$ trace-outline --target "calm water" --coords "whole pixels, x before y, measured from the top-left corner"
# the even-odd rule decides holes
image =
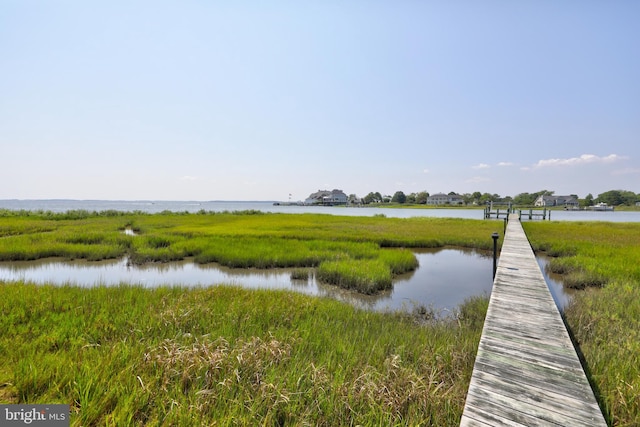
[[[548,272],[547,267],[549,260],[546,256],[537,256],[537,261],[540,268],[546,281],[551,294],[557,306],[562,311],[569,303],[573,294],[578,291],[563,287],[561,275]]]
[[[57,212],[64,212],[70,210],[81,210],[96,211],[113,210],[130,212],[139,211],[150,213],[158,213],[163,211],[182,212],[197,212],[201,210],[216,212],[229,211],[258,210],[263,212],[284,213],[319,213],[352,216],[372,216],[378,214],[383,214],[388,217],[406,218],[411,217],[444,217],[474,219],[483,219],[483,209],[449,209],[445,208],[429,209],[408,209],[365,207],[359,208],[353,207],[276,206],[270,201],[170,201],[114,201],[92,200],[0,200],[0,209],[21,210],[39,210]],[[640,222],[640,212],[604,212],[570,211],[552,211],[552,220],[589,221]]]
[[[194,213],[202,210],[214,212],[254,210],[265,212],[294,214],[301,213],[316,213],[351,216],[372,216],[378,214],[383,214],[388,217],[397,217],[402,218],[418,216],[431,217],[451,217],[473,219],[483,219],[483,209],[405,209],[366,207],[297,206],[275,205],[270,201],[127,201],[73,200],[0,200],[0,209],[21,210],[39,210],[55,212],[63,212],[71,210],[78,210],[99,211],[112,210],[129,212],[138,211],[150,213],[157,213],[165,211]]]
[[[392,290],[373,296],[367,296],[320,283],[313,277],[304,281],[290,279],[290,269],[259,270],[255,269],[228,269],[215,264],[199,265],[188,260],[174,263],[128,266],[126,260],[97,262],[46,260],[23,262],[0,262],[0,280],[9,281],[23,280],[40,284],[50,283],[56,285],[70,284],[89,287],[99,285],[113,286],[122,283],[138,284],[145,287],[170,286],[210,286],[220,284],[229,284],[252,288],[285,289],[318,296],[326,296],[350,303],[356,306],[373,310],[401,310],[410,311],[416,306],[432,307],[438,314],[445,315],[453,310],[467,298],[478,295],[490,295],[492,287],[492,258],[491,254],[471,250],[441,249],[415,252],[420,267],[412,273],[399,277],[395,282]],[[551,281],[552,293],[557,294],[559,303],[562,307],[568,300],[560,284]]]

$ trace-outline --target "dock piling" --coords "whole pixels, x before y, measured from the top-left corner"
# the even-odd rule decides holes
[[[495,279],[495,277],[497,269],[497,241],[499,237],[498,233],[494,232],[492,235],[493,243],[493,279]]]

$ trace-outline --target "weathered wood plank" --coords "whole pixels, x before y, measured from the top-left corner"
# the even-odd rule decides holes
[[[517,215],[510,217],[500,257],[488,310],[461,421],[461,426],[536,426],[541,425],[606,426],[605,422],[561,317],[554,302]]]
[[[497,381],[504,381],[504,388],[505,394],[512,396],[521,396],[521,399],[529,402],[530,404],[543,406],[555,412],[562,413],[568,406],[572,411],[571,416],[577,419],[581,418],[583,413],[587,413],[593,410],[599,410],[598,407],[584,400],[584,395],[567,395],[560,393],[564,390],[560,388],[553,390],[548,388],[536,387],[530,387],[523,384],[515,379],[510,379],[496,378],[493,374],[484,372],[479,372],[476,379],[478,385],[489,387]]]

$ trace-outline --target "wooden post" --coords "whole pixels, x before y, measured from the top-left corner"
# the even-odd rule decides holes
[[[497,241],[499,237],[498,233],[495,231],[492,235],[493,243],[493,279],[495,279],[497,268]]]

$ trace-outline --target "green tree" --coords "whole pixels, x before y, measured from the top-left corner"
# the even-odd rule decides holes
[[[623,203],[628,206],[633,206],[638,200],[638,195],[635,193],[631,191],[621,191],[621,196],[623,200]]]
[[[379,192],[373,193],[375,192],[370,192],[362,199],[363,203],[367,204],[374,203],[378,203],[382,202],[382,197]]]
[[[606,192],[599,194],[597,198],[598,202],[605,203],[612,206],[617,206],[623,204],[624,202],[621,192],[618,190],[611,190]]]
[[[496,194],[483,193],[480,198],[480,204],[487,204],[491,202],[496,202],[500,201],[500,195]]]
[[[471,193],[463,193],[462,196],[465,205],[467,205],[472,204],[474,201]]]
[[[397,191],[393,196],[391,199],[391,202],[402,204],[403,204],[406,202],[407,198],[405,194],[401,191]]]
[[[632,206],[637,202],[638,197],[635,193],[631,191],[617,190],[611,190],[606,192],[599,195],[597,201],[606,203],[613,206],[624,205]]]
[[[538,197],[534,194],[531,194],[527,192],[523,193],[520,193],[514,197],[514,202],[516,205],[525,206],[530,206],[534,204],[535,200]]]
[[[584,199],[578,199],[578,201],[582,207],[589,206],[593,206],[593,194],[590,193],[586,195]]]
[[[368,204],[373,203],[375,199],[373,192],[369,192],[366,196],[363,197],[363,203]]]
[[[425,191],[421,192],[419,192],[416,196],[416,201],[414,201],[418,204],[426,204],[429,196],[429,193]]]

